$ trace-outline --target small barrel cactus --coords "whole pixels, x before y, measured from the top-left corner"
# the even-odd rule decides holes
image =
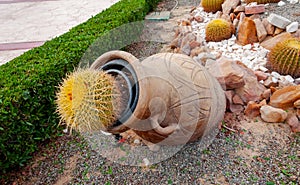
[[[216,42],[221,41],[225,39],[229,39],[232,35],[234,31],[234,27],[232,23],[227,21],[224,19],[214,19],[207,24],[206,27],[205,32],[206,30],[206,36],[205,38],[208,43],[208,41],[212,41]]]
[[[245,0],[246,3],[257,2],[259,4],[273,3],[277,3],[281,0]]]
[[[224,1],[225,0],[202,0],[201,3],[202,8],[203,6],[204,11],[208,12],[212,12],[214,13],[218,11],[222,10],[222,5]]]
[[[290,75],[294,77],[300,77],[300,39],[298,38],[290,38],[278,43],[271,49],[269,54],[268,55],[268,64],[270,69],[278,72],[285,75]]]
[[[80,69],[70,74],[62,83],[59,87],[59,91],[57,92],[56,97],[57,111],[61,118],[61,122],[64,122],[70,130],[74,129],[80,132],[93,131],[109,127],[115,121],[118,114],[118,109],[115,103],[119,101],[115,99],[117,92],[115,89],[114,80],[112,76],[104,72],[90,69]]]

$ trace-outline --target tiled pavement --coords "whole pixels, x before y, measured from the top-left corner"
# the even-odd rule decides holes
[[[42,45],[45,41],[49,40],[66,32],[73,27],[83,22],[119,1],[120,0],[0,0],[0,65],[1,65],[20,55],[31,48]]]

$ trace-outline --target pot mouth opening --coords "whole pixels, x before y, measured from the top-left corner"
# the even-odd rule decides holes
[[[102,70],[111,75],[115,78],[116,82],[120,83],[119,87],[121,97],[120,98],[121,102],[117,102],[121,104],[122,104],[122,109],[115,122],[113,123],[112,124],[112,128],[119,126],[123,124],[127,121],[134,111],[137,105],[139,94],[139,85],[137,76],[135,71],[131,64],[126,61],[127,60],[121,59],[115,59],[105,63],[102,67],[101,65],[100,70]]]

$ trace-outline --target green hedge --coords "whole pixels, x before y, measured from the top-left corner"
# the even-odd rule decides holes
[[[58,124],[59,120],[58,116],[55,112],[56,107],[54,103],[55,95],[58,85],[68,72],[73,71],[78,64],[82,56],[91,44],[98,38],[112,29],[120,26],[126,23],[143,20],[145,15],[154,7],[158,0],[149,1],[147,0],[121,0],[121,1],[82,24],[79,25],[68,32],[52,40],[47,42],[42,46],[31,50],[10,62],[0,66],[0,175],[10,170],[24,165],[31,157],[32,153],[36,151],[40,142],[52,138],[57,135],[59,129]]]

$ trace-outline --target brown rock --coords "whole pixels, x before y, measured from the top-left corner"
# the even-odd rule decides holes
[[[232,90],[228,90],[230,91],[225,91],[226,101],[227,99],[227,106],[226,104],[227,110],[229,110],[231,112],[235,113],[239,113],[243,111],[244,109],[244,107],[242,105],[234,104],[233,100],[235,95],[235,92]]]
[[[243,112],[244,108],[245,107],[241,105],[231,104],[230,103],[230,108],[229,108],[232,113],[239,113]]]
[[[275,82],[272,80],[272,76],[269,76],[264,82],[264,86],[269,88],[270,87],[277,87],[279,83],[277,82],[279,81]]]
[[[211,74],[218,80],[224,90],[228,90],[243,87],[245,84],[243,77],[244,77],[244,72],[242,68],[240,66],[237,61],[223,57],[222,57],[213,63],[211,63],[206,66]]]
[[[232,10],[234,9],[240,4],[240,0],[225,0],[223,4],[222,3],[222,8],[223,14],[225,14],[229,15]]]
[[[194,19],[196,22],[200,23],[204,22],[204,18],[200,16],[195,16]]]
[[[273,35],[275,30],[275,27],[271,24],[269,22],[267,19],[268,18],[264,18],[262,21],[263,24],[266,30],[268,35]]]
[[[268,78],[268,74],[265,73],[261,71],[254,71],[254,73],[256,76],[258,81],[265,80]]]
[[[287,112],[284,111],[284,110],[267,105],[263,105],[260,109],[261,117],[264,121],[271,123],[277,123],[284,122],[286,120],[287,116]]]
[[[300,122],[296,115],[293,116],[287,119],[287,122],[289,126],[290,126],[292,131],[295,132],[300,132]]]
[[[182,39],[181,46],[180,44],[180,49],[181,53],[188,55],[190,55],[191,49],[190,44],[192,41],[196,41],[196,38],[195,34],[191,33],[189,33],[185,35]]]
[[[235,104],[240,105],[244,105],[244,103],[242,99],[241,99],[239,95],[235,94],[232,99],[232,103]]]
[[[265,6],[263,4],[259,4],[257,5],[245,6],[245,14],[255,14],[264,13],[265,11]]]
[[[272,93],[271,90],[272,89],[266,89],[261,95],[262,98],[266,100],[270,100],[268,99],[270,98]]]
[[[253,20],[256,19],[260,19],[260,15],[258,14],[254,14],[249,17],[250,18]]]
[[[296,85],[298,86],[288,86],[274,92],[272,96],[270,98],[270,102],[269,104],[274,107],[283,108],[283,109],[292,107],[294,106],[294,102],[300,99],[300,85]]]
[[[294,107],[298,109],[300,109],[300,99],[298,99],[298,100],[294,102]]]
[[[238,29],[238,35],[237,42],[242,45],[252,44],[253,43],[258,42],[257,34],[256,29],[256,27],[254,21],[252,19],[245,17],[243,21],[241,23]]]
[[[297,109],[296,113],[298,118],[300,119],[300,109]]]
[[[266,38],[267,34],[267,32],[261,20],[259,19],[254,19],[254,22],[256,27],[257,35],[259,42],[261,42]]]
[[[235,13],[244,12],[245,10],[245,5],[240,5],[236,7],[233,12]]]
[[[195,40],[191,41],[189,44],[191,49],[193,49],[197,47],[200,47],[201,45],[201,43]]]
[[[277,27],[276,26],[273,36],[275,36],[283,32],[285,30]]]
[[[237,16],[236,18],[241,21],[244,21],[242,20],[246,17],[244,12],[240,12]]]
[[[231,23],[236,17],[237,16],[233,13],[232,13],[228,16],[230,16]]]
[[[233,21],[233,25],[235,29],[238,27],[239,21],[236,17]]]
[[[231,19],[230,15],[226,14],[222,14],[221,18],[224,19],[229,22],[232,22]]]
[[[266,105],[266,100],[263,101],[259,103],[260,104],[253,102],[255,101],[249,101],[245,109],[244,114],[248,117],[252,118],[256,117],[260,115],[260,108],[264,105]]]
[[[277,43],[282,41],[284,40],[292,37],[291,33],[284,32],[284,33],[279,34],[272,38],[267,40],[267,39],[263,41],[260,45],[265,48],[269,50],[273,48]]]
[[[262,93],[264,92],[266,88],[261,84],[257,81],[257,78],[252,70],[243,65],[240,64],[241,69],[244,71],[244,77],[243,77],[245,84],[244,86],[236,89],[235,92],[241,97],[244,102],[244,103],[248,103],[250,101],[259,101]]]

